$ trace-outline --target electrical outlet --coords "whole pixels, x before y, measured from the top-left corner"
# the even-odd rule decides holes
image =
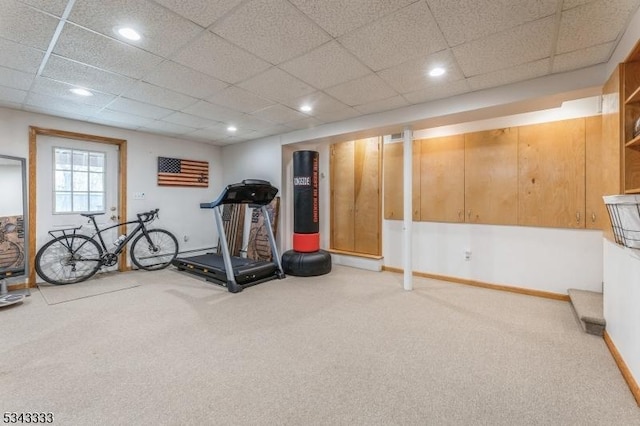
[[[186,242],[190,241],[189,240],[189,236],[188,235],[184,235],[183,237],[183,241]]]
[[[134,192],[133,197],[134,200],[144,200],[145,198],[145,193],[143,192]]]
[[[464,256],[466,261],[470,261],[472,253],[470,249],[468,249],[464,251]]]

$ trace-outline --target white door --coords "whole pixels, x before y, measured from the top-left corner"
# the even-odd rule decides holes
[[[100,229],[118,224],[118,186],[119,154],[117,145],[82,141],[42,135],[38,137],[36,195],[37,215],[36,251],[52,238],[47,231],[82,226],[80,232],[86,235],[93,235],[95,231],[93,225],[79,213],[105,213],[94,217]],[[109,251],[115,249],[113,242],[118,238],[118,227],[101,234]],[[114,267],[107,270],[116,270]]]

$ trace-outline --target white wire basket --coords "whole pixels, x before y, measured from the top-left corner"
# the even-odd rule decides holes
[[[616,243],[623,245],[630,248],[640,249],[640,195],[612,195],[603,197],[606,206],[609,214]]]

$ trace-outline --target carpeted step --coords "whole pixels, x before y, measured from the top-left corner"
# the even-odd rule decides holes
[[[586,333],[603,336],[606,324],[603,313],[603,297],[602,293],[590,291],[574,289],[569,289],[568,292],[572,305],[581,324],[583,329]]]

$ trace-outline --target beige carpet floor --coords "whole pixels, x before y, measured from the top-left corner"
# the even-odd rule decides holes
[[[74,284],[64,285],[53,285],[45,282],[37,284],[42,296],[47,304],[51,305],[68,302],[83,298],[93,297],[107,293],[124,290],[139,286],[135,279],[137,274],[121,274],[117,272],[111,272],[98,274],[86,281]]]
[[[121,276],[140,286],[49,306],[37,290],[24,304],[0,310],[2,343],[0,347],[0,411],[53,412],[57,425],[390,425],[640,425],[640,412],[602,339],[582,332],[568,303],[417,278],[412,292],[402,291],[402,275],[335,267],[330,275],[307,279],[291,277],[262,284],[235,294],[174,270],[154,272],[135,271]]]

